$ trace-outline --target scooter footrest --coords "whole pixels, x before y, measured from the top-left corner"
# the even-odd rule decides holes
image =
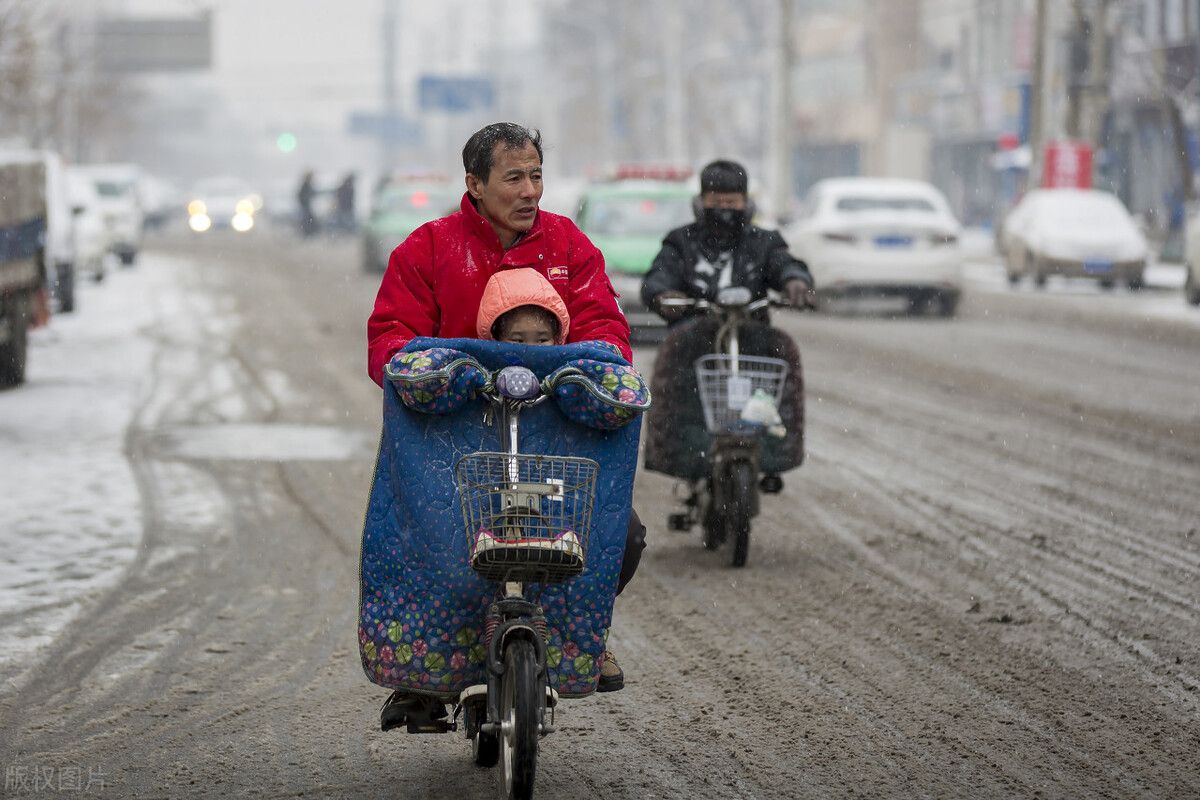
[[[422,719],[410,719],[407,722],[407,732],[411,734],[422,734],[443,733],[452,732],[457,730],[457,724],[453,722],[448,722],[444,720]]]
[[[784,487],[783,480],[779,475],[766,475],[761,478],[759,483],[760,489],[764,494],[778,494],[782,492]]]
[[[669,515],[668,520],[668,526],[670,530],[682,532],[690,531],[693,526],[693,521],[690,515],[686,513],[674,513]]]

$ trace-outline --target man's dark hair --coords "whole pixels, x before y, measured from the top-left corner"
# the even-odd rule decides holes
[[[466,173],[473,175],[487,183],[493,163],[493,156],[496,145],[500,143],[506,148],[520,149],[531,143],[537,152],[540,162],[543,157],[540,131],[512,123],[492,123],[477,131],[469,138],[462,151],[463,162]]]
[[[740,164],[729,160],[717,160],[710,163],[703,168],[700,178],[701,192],[739,193],[748,194],[748,179],[746,171]]]

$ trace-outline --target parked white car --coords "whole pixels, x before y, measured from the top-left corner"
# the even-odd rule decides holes
[[[1132,289],[1141,288],[1149,255],[1147,242],[1135,222],[1119,199],[1113,194],[1099,190],[1058,188],[1032,190],[1010,211],[1004,222],[1000,237],[1009,283],[1015,285],[1024,277],[1029,276],[1037,287],[1043,287],[1049,275],[1094,278],[1103,288],[1110,288],[1120,281]]]
[[[94,281],[100,282],[105,277],[106,262],[110,249],[110,238],[104,219],[100,197],[91,178],[68,169],[66,179],[66,190],[72,216],[72,240],[77,274],[88,273]]]
[[[1187,271],[1184,290],[1186,301],[1192,305],[1200,306],[1200,208],[1196,208],[1188,219],[1186,229],[1185,256]]]
[[[144,226],[146,230],[160,229],[178,216],[178,210],[185,202],[182,194],[175,185],[159,177],[143,173],[138,181],[137,192],[144,217]]]
[[[961,294],[963,258],[959,243],[960,226],[942,193],[928,183],[910,180],[865,178],[839,178],[820,181],[811,188],[802,205],[798,219],[782,231],[792,253],[807,263],[821,297],[900,297],[911,311],[929,311],[952,317]]]
[[[133,264],[141,247],[144,224],[144,216],[138,193],[140,170],[132,164],[100,164],[75,167],[79,174],[91,180],[100,199],[100,207],[109,239],[109,249],[127,266]]]

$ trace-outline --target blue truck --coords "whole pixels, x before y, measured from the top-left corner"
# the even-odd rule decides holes
[[[46,291],[45,248],[47,218],[45,166],[41,159],[13,156],[0,159],[0,389],[16,386],[24,382],[29,328],[34,322],[40,293]]]

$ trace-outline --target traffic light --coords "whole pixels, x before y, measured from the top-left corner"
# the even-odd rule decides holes
[[[296,149],[298,142],[297,137],[292,132],[284,132],[277,135],[276,144],[278,150],[283,153],[291,153]]]

